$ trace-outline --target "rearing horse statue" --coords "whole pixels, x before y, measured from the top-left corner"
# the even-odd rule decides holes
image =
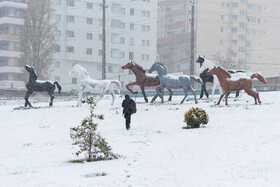
[[[37,80],[37,74],[33,66],[25,65],[25,68],[29,73],[30,74],[28,83],[26,85],[27,90],[28,90],[25,96],[25,106],[26,108],[28,104],[29,107],[32,107],[31,103],[28,100],[29,96],[34,92],[32,91],[37,91],[41,92],[45,91],[49,94],[50,98],[50,101],[49,106],[52,106],[53,104],[54,95],[53,95],[55,88],[55,84],[57,87],[60,94],[61,88],[60,84],[56,81],[52,83],[53,82],[47,81]]]
[[[130,88],[128,87],[132,86],[137,85],[140,87],[146,103],[148,100],[145,93],[145,88],[143,87],[149,87],[156,86],[160,85],[160,80],[158,76],[148,75],[147,75],[145,70],[139,65],[131,61],[132,62],[128,62],[126,65],[122,66],[122,69],[129,69],[135,74],[136,78],[136,82],[130,83],[126,85],[126,88],[133,94],[137,94],[138,92],[139,91],[134,91]],[[173,93],[171,89],[167,88],[169,92],[169,97],[168,101],[171,101],[172,97],[172,93]],[[158,94],[157,94],[152,98],[151,103],[158,97]]]

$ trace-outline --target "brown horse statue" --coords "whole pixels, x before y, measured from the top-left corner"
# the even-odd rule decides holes
[[[128,62],[126,65],[122,66],[122,69],[129,69],[135,74],[136,78],[136,82],[130,83],[126,85],[126,88],[133,94],[137,94],[138,92],[139,91],[134,91],[130,88],[128,87],[137,85],[140,87],[146,103],[148,100],[146,96],[144,87],[149,87],[156,86],[160,85],[160,80],[158,76],[152,76],[146,75],[146,71],[139,65],[131,61],[132,62]],[[170,93],[168,101],[171,101],[172,97],[172,90],[170,89],[168,89],[169,93]],[[151,102],[153,102],[158,96],[158,94],[157,94],[152,98]]]
[[[267,84],[266,80],[264,78],[261,74],[257,73],[252,74],[250,77],[251,79],[247,78],[241,78],[237,80],[230,80],[228,79],[232,77],[231,76],[227,71],[220,67],[216,67],[216,66],[205,74],[210,75],[215,75],[217,76],[221,86],[224,90],[224,93],[221,95],[219,100],[217,104],[219,105],[221,100],[225,94],[225,96],[226,99],[225,104],[228,105],[228,101],[227,103],[228,97],[228,93],[231,91],[239,91],[244,89],[247,94],[255,98],[255,104],[262,104],[261,103],[259,96],[259,93],[253,88],[252,84],[252,80],[254,78],[256,78],[261,82],[265,84]]]

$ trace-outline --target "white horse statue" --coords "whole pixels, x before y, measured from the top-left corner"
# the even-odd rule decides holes
[[[115,97],[114,88],[115,84],[118,88],[117,89],[119,94],[120,94],[121,82],[117,80],[95,80],[91,78],[85,68],[78,64],[75,64],[69,73],[71,75],[69,76],[78,75],[80,78],[80,84],[79,97],[76,105],[77,107],[81,105],[81,101],[83,94],[83,93],[87,92],[94,93],[100,93],[100,96],[96,101],[97,104],[104,96],[107,91],[109,91],[112,97],[111,105],[114,105]]]
[[[202,73],[206,70],[210,71],[214,66],[218,66],[220,65],[216,62],[215,61],[209,60],[202,56],[199,56],[199,57],[196,62],[200,63],[201,65],[200,69],[200,73]],[[228,70],[229,73],[231,73],[231,78],[232,80],[236,80],[242,78],[249,78],[250,76],[245,74],[244,72],[233,70]],[[218,86],[218,89],[221,95],[223,92],[220,83],[216,75],[213,75],[213,85],[211,98],[213,101],[213,96],[216,89]],[[234,99],[237,100],[246,92],[243,90],[241,90],[241,94],[237,97]]]

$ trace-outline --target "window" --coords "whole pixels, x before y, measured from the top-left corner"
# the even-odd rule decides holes
[[[74,47],[72,46],[67,46],[66,51],[68,53],[74,53]]]
[[[97,71],[102,71],[102,65],[97,65]]]
[[[58,44],[56,47],[56,52],[60,52],[60,46]]]
[[[239,35],[239,40],[244,40],[244,35]]]
[[[145,32],[149,32],[150,30],[150,26],[148,25],[142,25],[141,28],[142,31]]]
[[[66,31],[66,37],[69,38],[74,38],[74,32],[72,31]]]
[[[92,40],[93,38],[93,37],[92,33],[87,33],[87,38],[88,40]]]
[[[113,20],[115,19],[111,20],[111,26],[114,28],[124,29],[125,27],[125,23],[124,23],[119,20]]]
[[[121,14],[125,14],[125,8],[122,8],[120,4],[112,3],[111,10],[112,12]]]
[[[92,24],[93,23],[93,19],[91,18],[87,18],[86,20],[87,24]]]
[[[61,6],[61,0],[56,0],[55,3],[55,5],[59,6],[60,4]]]
[[[130,23],[130,30],[134,30],[134,23]]]
[[[113,72],[113,67],[112,66],[108,66],[108,72],[111,73]]]
[[[54,80],[59,82],[60,81],[60,77],[59,76],[55,76],[54,79]]]
[[[72,78],[72,84],[77,84],[77,78]]]
[[[134,39],[135,38],[131,37],[129,39],[129,45],[132,46],[134,45]]]
[[[99,34],[99,41],[102,41],[102,34]]]
[[[98,53],[100,57],[101,55],[102,57],[102,49],[99,49]]]
[[[249,47],[251,46],[251,42],[247,41],[246,42],[246,46]]]
[[[74,7],[74,0],[66,0],[66,5],[69,6]]]
[[[92,49],[91,48],[87,48],[86,51],[87,56],[88,55],[92,55]]]
[[[54,63],[55,68],[60,68],[60,61],[55,61],[55,65]]]
[[[57,14],[55,14],[55,18],[56,22],[60,22],[61,20],[61,15]]]
[[[134,7],[133,9],[132,7],[130,10],[130,15],[132,15],[133,16],[135,11]]]
[[[124,52],[122,52],[118,49],[111,49],[111,57],[114,58],[124,58]]]
[[[61,31],[59,30],[55,30],[55,35],[56,37],[60,37],[61,35]]]
[[[243,47],[239,47],[239,52],[243,52],[243,50],[244,52]]]
[[[66,18],[67,22],[74,22],[74,16],[72,16],[68,15]]]
[[[134,52],[129,52],[129,60],[134,60]]]
[[[87,9],[93,9],[93,3],[87,3]]]
[[[150,11],[143,11],[141,12],[142,16],[143,17],[150,17]]]
[[[147,53],[145,56],[145,60],[149,60],[149,55]]]

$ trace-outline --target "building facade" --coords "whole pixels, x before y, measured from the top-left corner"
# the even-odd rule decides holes
[[[22,74],[23,69],[20,60],[21,53],[20,50],[20,45],[19,38],[23,25],[23,16],[27,7],[26,0],[0,0],[0,89],[24,89],[25,85],[23,81],[23,72]]]
[[[64,90],[68,91],[78,88],[79,77],[75,76],[69,76],[69,72],[74,64],[79,64],[86,68],[93,79],[102,79],[102,7],[102,1],[98,2],[73,0],[55,0],[53,5],[55,10],[54,21],[58,23],[58,27],[56,32],[56,36],[59,46],[59,51],[56,55],[53,70],[51,75],[52,79],[60,81]],[[131,0],[127,1],[113,0],[106,3],[106,17],[105,21],[106,27],[106,79],[117,79],[121,81],[124,89],[124,85],[135,80],[135,76],[130,71],[121,69],[121,67],[131,60],[141,65],[145,69],[149,68],[156,58],[156,38],[157,0]]]
[[[280,32],[280,26],[278,23],[280,3],[276,0],[267,1],[263,0],[220,0],[210,3],[206,0],[197,0],[197,20],[196,51],[197,55],[204,55],[209,59],[226,56],[230,57],[234,65],[232,67],[240,68],[254,72],[260,72],[266,76],[276,76],[280,74],[280,53],[278,52],[280,48],[280,37],[278,33]]]
[[[157,60],[165,64],[169,73],[178,73],[190,74],[191,36],[191,21],[190,23],[191,15],[191,11],[192,1],[180,0],[159,0],[158,5],[158,27],[157,50]]]
[[[57,30],[55,31],[57,42],[59,46],[57,51],[50,76],[50,80],[55,80],[61,83],[64,91],[70,91],[78,88],[79,77],[75,76],[70,76],[69,72],[72,68],[74,64],[79,64],[86,68],[93,79],[102,79],[102,74],[102,1],[98,2],[89,0],[88,1],[72,0],[52,0],[52,8],[54,9],[53,22],[57,24]],[[135,80],[135,77],[131,71],[121,69],[121,66],[133,60],[147,70],[156,59],[157,13],[157,0],[130,0],[128,1],[112,0],[107,2],[106,7],[106,79],[117,79],[121,81],[124,89],[124,85]],[[23,23],[24,12],[27,7],[27,0],[0,0],[0,89],[25,89],[25,85],[23,81],[23,69],[20,60],[20,49],[19,38]]]

